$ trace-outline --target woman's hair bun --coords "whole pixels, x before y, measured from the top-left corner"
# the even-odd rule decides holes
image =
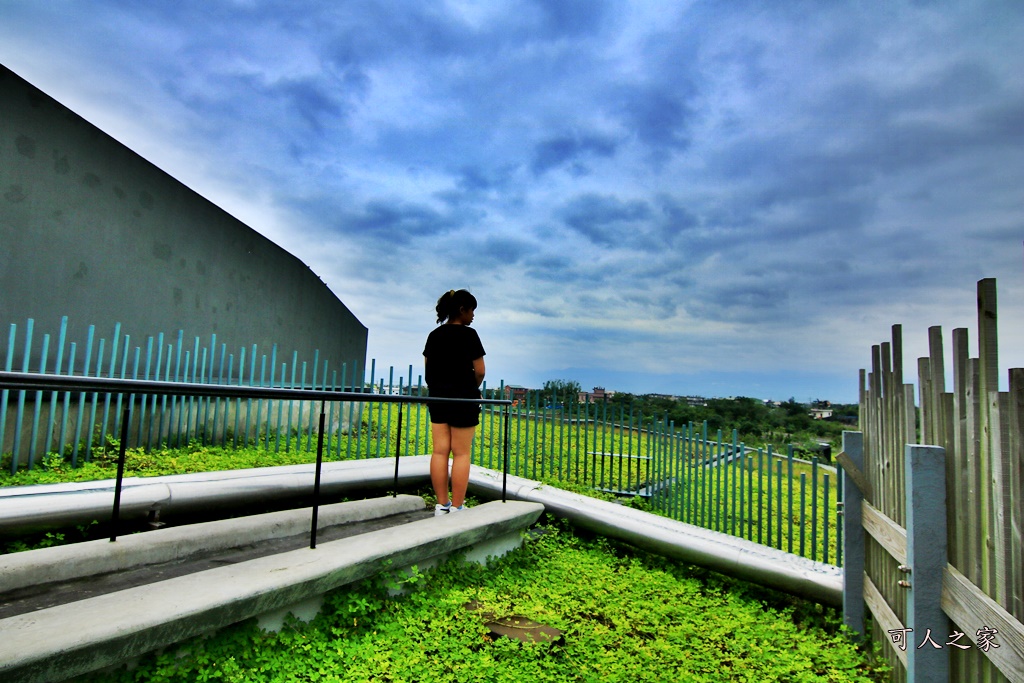
[[[468,290],[461,289],[459,290],[450,290],[442,295],[438,300],[436,305],[437,321],[438,325],[458,315],[461,310],[475,310],[477,307],[477,302],[475,298]]]

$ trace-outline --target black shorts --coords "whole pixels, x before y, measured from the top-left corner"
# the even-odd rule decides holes
[[[480,404],[476,403],[462,403],[428,402],[428,410],[431,423],[440,424],[447,424],[452,427],[461,428],[475,427],[479,424]],[[455,392],[434,389],[429,391],[429,396],[457,398],[480,398],[479,391],[466,392],[468,391]]]

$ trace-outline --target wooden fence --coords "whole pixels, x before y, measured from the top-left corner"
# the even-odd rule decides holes
[[[914,683],[1024,681],[1024,561],[1021,538],[1024,515],[1024,369],[1009,370],[1008,392],[999,391],[996,297],[996,280],[978,281],[978,358],[969,358],[967,329],[952,331],[952,391],[947,391],[942,328],[928,329],[929,356],[918,360],[917,407],[914,385],[904,383],[901,327],[893,325],[891,341],[872,347],[872,372],[860,372],[860,433],[848,433],[838,460],[846,470],[844,519],[846,591],[844,619],[852,629],[864,632],[863,605],[871,612],[871,640],[880,641],[893,667],[893,680]]]

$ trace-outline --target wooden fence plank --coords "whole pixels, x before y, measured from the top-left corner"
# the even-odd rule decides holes
[[[929,426],[928,439],[925,443],[941,446],[947,449],[947,455],[950,447],[945,441],[945,436],[942,426],[945,420],[941,397],[945,390],[945,370],[944,355],[941,326],[933,326],[928,329],[929,355],[929,362],[931,379],[929,399],[931,404],[931,425]],[[924,431],[922,427],[922,437],[924,437]]]
[[[965,529],[967,537],[965,565],[960,569],[977,585],[982,583],[982,558],[984,554],[982,528],[980,493],[981,469],[981,420],[979,404],[980,374],[978,359],[969,359],[967,365],[967,451],[965,461],[966,469],[965,476],[967,482]]]
[[[938,415],[933,416],[934,405],[931,399],[933,391],[933,382],[930,359],[922,356],[918,361],[918,376],[919,394],[918,399],[921,440],[927,444],[935,444],[934,434]]]
[[[1024,625],[984,593],[961,572],[951,565],[947,565],[943,578],[942,608],[958,626],[965,629],[965,634],[1010,681],[1024,681]],[[982,636],[994,628],[994,643],[986,651]]]
[[[953,416],[952,423],[955,441],[954,456],[954,476],[952,481],[956,482],[956,498],[958,502],[953,530],[956,539],[955,550],[951,555],[954,560],[953,564],[963,571],[968,563],[968,536],[966,532],[967,518],[968,483],[967,471],[968,441],[967,418],[968,414],[967,401],[968,331],[963,328],[953,329]]]
[[[1009,397],[1010,451],[1006,476],[1009,480],[1011,489],[1008,507],[1011,548],[1012,554],[1008,561],[1008,567],[1014,574],[1007,579],[1010,581],[1007,608],[1019,621],[1024,621],[1024,551],[1021,540],[1024,535],[1024,369],[1017,368],[1009,370]]]
[[[989,488],[992,502],[988,522],[992,531],[992,561],[989,578],[992,587],[986,593],[1001,605],[1009,606],[1009,589],[1012,582],[1012,570],[1007,566],[1012,553],[1012,541],[1009,509],[1012,498],[1009,458],[1010,454],[1008,422],[1009,414],[1009,394],[1004,392],[989,392],[989,413],[991,460]]]
[[[864,498],[870,500],[872,496],[872,490],[871,483],[862,471],[854,462],[850,456],[844,450],[837,454],[834,459],[842,468],[847,476],[849,476],[860,491]]]
[[[901,565],[907,565],[907,531],[869,503],[864,502],[862,510],[862,521],[864,529]]]
[[[991,277],[978,281],[977,288],[980,377],[981,396],[987,396],[989,391],[998,391],[998,341],[996,280]]]
[[[889,606],[880,592],[869,576],[865,574],[863,578],[864,592],[864,601],[870,609],[873,617],[882,630],[888,633],[893,631],[902,630],[904,626],[893,610]],[[892,650],[905,668],[907,661],[907,654],[905,650],[894,643],[892,638],[885,638]]]

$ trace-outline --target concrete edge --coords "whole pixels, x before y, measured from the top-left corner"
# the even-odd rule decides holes
[[[0,593],[28,586],[73,579],[189,557],[201,552],[236,547],[259,541],[309,533],[311,526],[311,508],[296,509],[201,523],[121,536],[113,543],[106,539],[0,555]],[[403,494],[396,497],[378,498],[320,506],[318,512],[318,529],[424,509],[425,503],[421,497]]]
[[[254,500],[277,501],[307,497],[312,494],[315,468],[313,464],[152,477],[134,477],[123,480],[120,513],[121,520],[145,519],[153,509],[168,513],[188,513],[212,508],[223,509],[251,504]],[[104,522],[111,520],[115,480],[103,480],[51,485],[0,488],[0,533],[13,534],[84,524],[96,520]],[[394,485],[395,458],[368,459],[323,463],[321,475],[321,495],[330,496],[365,488],[388,488]],[[405,456],[399,460],[399,486],[415,485],[429,479],[429,456]]]
[[[544,510],[542,505],[519,502],[490,502],[457,515],[428,519],[323,544],[315,550],[301,549],[76,602],[0,621],[0,678],[31,682],[57,681],[106,667],[161,647],[265,613],[303,603],[334,588],[366,578],[387,569],[405,567],[531,526]]]

